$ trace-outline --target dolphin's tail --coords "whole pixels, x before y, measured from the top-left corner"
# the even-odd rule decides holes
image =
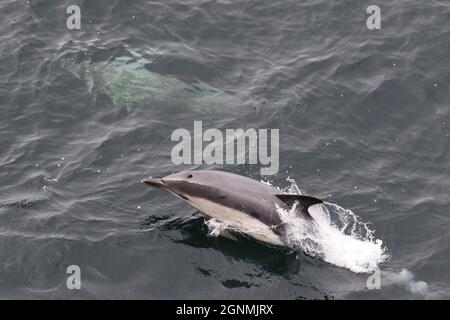
[[[323,201],[319,199],[310,196],[306,196],[294,194],[277,194],[276,197],[292,208],[295,204],[296,203],[298,203],[296,210],[300,212],[303,216],[307,218],[312,219],[312,218],[308,210],[312,205],[323,203]]]

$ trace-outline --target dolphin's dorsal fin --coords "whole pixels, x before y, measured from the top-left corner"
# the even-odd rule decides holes
[[[275,196],[279,199],[285,203],[290,207],[293,207],[296,202],[298,202],[298,205],[297,210],[301,212],[305,217],[312,218],[309,213],[308,211],[309,207],[316,204],[323,203],[323,201],[319,199],[313,197],[300,195],[296,194],[276,194]]]

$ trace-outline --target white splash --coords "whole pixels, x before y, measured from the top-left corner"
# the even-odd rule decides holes
[[[297,214],[295,207],[288,211],[278,208],[278,212],[282,220],[287,226],[285,233],[285,239],[288,245],[301,250],[313,257],[318,257],[331,264],[348,269],[356,273],[371,273],[377,269],[381,263],[388,259],[387,249],[383,245],[382,241],[374,238],[374,231],[353,212],[338,205],[330,203],[310,207],[309,211],[314,221],[307,221]],[[206,223],[209,229],[209,236],[219,236],[221,231],[231,228],[227,224],[211,218]],[[293,178],[286,178],[291,185],[283,190],[267,181],[260,181],[278,189],[281,193],[302,194],[301,190]]]
[[[287,226],[285,239],[289,245],[302,250],[310,256],[318,257],[327,262],[342,268],[346,268],[356,273],[371,273],[383,262],[387,260],[388,256],[381,240],[375,239],[373,230],[354,213],[352,211],[331,203],[324,203],[324,204],[313,206],[308,210],[313,218],[313,222],[307,221],[295,212],[295,207],[288,211],[278,208],[280,216],[283,221]],[[293,179],[287,179],[292,184],[286,191],[291,193],[295,192],[300,194],[300,190]]]
[[[382,241],[373,237],[373,231],[364,223],[351,211],[330,203],[323,205],[315,206],[308,209],[314,221],[307,221],[303,218],[298,216],[295,207],[288,211],[278,208],[280,216],[283,221],[287,226],[285,240],[292,246],[300,249],[309,255],[320,258],[327,262],[335,265],[339,267],[346,268],[357,273],[369,273],[374,271],[388,257],[382,244]]]
[[[218,220],[212,218],[204,222],[207,225],[209,233],[208,232],[208,236],[214,237],[218,237],[221,233],[221,232],[230,228],[231,227],[227,224]]]

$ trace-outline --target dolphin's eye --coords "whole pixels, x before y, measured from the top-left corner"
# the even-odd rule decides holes
[[[192,173],[191,175],[190,173],[187,177],[188,179],[189,177],[189,179],[193,177]]]

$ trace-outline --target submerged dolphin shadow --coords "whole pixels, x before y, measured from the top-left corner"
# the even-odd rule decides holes
[[[165,74],[163,70],[159,70],[154,62],[136,52],[130,50],[126,50],[119,55],[98,60],[84,52],[65,55],[59,59],[59,65],[77,79],[84,82],[88,89],[89,94],[94,100],[99,96],[106,96],[115,105],[125,106],[129,112],[134,107],[144,105],[166,109],[170,107],[172,111],[195,112],[206,114],[226,114],[240,111],[242,104],[239,99],[223,90],[214,87],[198,79],[192,79],[186,80],[169,74]]]

